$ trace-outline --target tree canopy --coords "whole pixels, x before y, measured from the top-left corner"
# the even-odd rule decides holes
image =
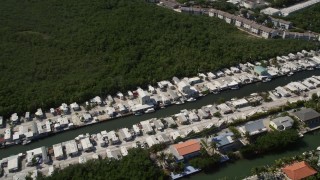
[[[0,4],[0,40],[0,114],[6,116],[14,112],[22,113],[26,111],[34,111],[38,108],[45,108],[56,107],[62,103],[82,102],[97,95],[102,96],[142,86],[175,76],[191,76],[199,72],[203,72],[229,66],[241,62],[259,60],[301,50],[315,48],[315,44],[311,42],[292,40],[266,40],[253,37],[220,20],[203,16],[193,16],[174,12],[140,0],[70,0],[66,1],[60,0],[34,0],[30,1],[10,0],[2,0]]]
[[[320,4],[315,4],[310,7],[300,10],[289,15],[286,19],[292,21],[294,25],[295,26],[301,28],[305,30],[309,30],[315,32],[320,33]]]
[[[129,154],[120,160],[109,159],[91,160],[84,164],[77,164],[71,165],[61,170],[56,170],[51,176],[47,177],[43,177],[40,179],[57,180],[66,179],[71,180],[75,180],[102,179],[100,180],[109,179],[141,179],[145,180],[154,179],[167,179],[167,177],[160,168],[156,166],[149,156],[149,153],[145,150],[139,148],[129,150]]]

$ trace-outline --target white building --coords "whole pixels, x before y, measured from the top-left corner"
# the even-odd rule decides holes
[[[89,138],[87,137],[88,138],[81,139],[81,142],[80,140],[83,150],[87,152],[93,150],[93,146]]]
[[[149,136],[146,138],[146,141],[149,147],[154,146],[152,145],[159,144],[160,143],[158,139],[153,135]]]
[[[132,136],[128,129],[129,128],[123,128],[119,130],[119,134],[120,132],[122,134],[123,138],[125,141],[129,141],[132,140]]]
[[[245,99],[239,99],[234,101],[233,100],[232,105],[236,108],[240,108],[244,107],[248,105],[248,101]]]
[[[17,171],[19,168],[19,156],[17,155],[9,157],[8,158],[8,163],[7,165],[8,171],[12,173]]]
[[[136,135],[139,135],[137,136],[141,135],[141,133],[140,129],[137,125],[133,125],[133,129]]]
[[[78,149],[77,144],[75,140],[72,140],[68,141],[64,143],[66,148],[66,154],[72,157],[75,156],[77,156],[79,152]]]
[[[150,102],[150,97],[148,93],[143,90],[144,89],[139,88],[138,90],[137,88],[137,91],[139,95],[139,100],[142,105],[147,104],[151,103]]]
[[[116,144],[120,142],[119,138],[116,134],[115,131],[111,131],[108,133],[108,137],[111,142],[111,144]]]
[[[182,93],[186,95],[190,95],[192,94],[192,90],[189,88],[191,87],[189,83],[187,83],[184,81],[180,81],[177,86],[178,86],[178,90]]]
[[[54,156],[56,160],[60,160],[64,158],[63,148],[61,143],[60,143],[53,145]]]
[[[127,156],[128,154],[127,148],[125,146],[121,146],[120,149],[120,153],[121,151],[122,156]]]
[[[80,110],[80,106],[75,102],[71,104],[70,105],[71,109],[73,109],[75,111],[79,111]]]
[[[35,112],[36,117],[41,118],[45,117],[44,116],[44,114],[41,108],[38,108],[36,114]]]
[[[10,119],[11,120],[13,124],[17,124],[19,121],[19,115],[18,117],[17,113],[16,113],[12,114],[12,115]]]

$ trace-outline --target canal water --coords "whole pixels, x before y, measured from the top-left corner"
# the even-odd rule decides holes
[[[200,179],[203,180],[216,180],[223,179],[234,180],[238,180],[251,175],[251,169],[258,166],[271,165],[275,163],[275,160],[285,157],[290,157],[301,154],[306,151],[311,150],[315,150],[320,144],[320,131],[315,131],[317,132],[312,132],[304,135],[303,139],[300,144],[300,142],[294,147],[288,150],[283,152],[266,155],[261,157],[249,160],[239,160],[234,163],[230,163],[225,165],[214,172],[206,174],[202,172],[189,177],[183,179],[196,180]]]
[[[228,100],[235,97],[239,98],[250,95],[252,93],[267,91],[272,90],[279,86],[283,86],[289,83],[289,82],[302,80],[313,75],[320,75],[319,69],[314,71],[305,71],[297,73],[290,77],[284,76],[278,78],[266,83],[258,83],[247,85],[242,87],[238,90],[225,91],[219,94],[210,94],[194,102],[187,103],[179,105],[175,105],[159,110],[154,113],[150,114],[146,114],[141,116],[133,116],[125,117],[107,121],[73,130],[64,132],[36,141],[24,146],[22,145],[18,145],[10,147],[4,149],[0,149],[0,159],[13,155],[20,153],[43,146],[47,146],[48,147],[54,144],[66,141],[73,139],[80,134],[90,133],[90,134],[99,132],[105,130],[109,131],[112,130],[116,130],[125,127],[132,127],[132,125],[144,120],[152,118],[157,118],[169,116],[175,114],[179,112],[183,109],[193,109],[200,108],[203,106],[214,103],[221,98]]]

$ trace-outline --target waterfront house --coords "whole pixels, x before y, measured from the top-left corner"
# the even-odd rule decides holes
[[[66,154],[72,157],[77,156],[79,152],[77,144],[75,140],[72,140],[68,141],[64,143],[66,148]]]
[[[82,117],[85,123],[86,122],[87,122],[91,120],[92,118],[91,114],[88,112],[84,113],[82,116],[84,117]]]
[[[184,114],[180,114],[177,116],[177,120],[180,124],[184,125],[188,124],[189,121],[188,120]]]
[[[140,88],[138,88],[137,91],[139,96],[139,100],[140,104],[144,105],[145,104],[149,104],[150,102],[150,98],[149,94],[142,89]]]
[[[93,149],[93,145],[88,137],[80,140],[82,147],[82,149],[86,152],[92,151]]]
[[[219,135],[212,138],[212,142],[216,143],[217,147],[218,150],[223,153],[230,151],[235,151],[241,147],[242,143],[238,139],[234,137],[234,133],[230,132],[226,132],[219,134]]]
[[[189,112],[188,117],[189,120],[194,122],[199,121],[200,121],[200,120],[197,114],[193,112]]]
[[[298,162],[288,165],[281,169],[284,174],[285,174],[287,178],[293,180],[297,180],[304,179],[317,173],[318,172],[311,167],[304,161],[301,162]]]
[[[173,154],[177,161],[182,161],[185,159],[189,159],[193,157],[197,156],[200,154],[200,150],[201,146],[199,141],[194,139],[193,140],[189,140],[178,144],[171,145],[170,148],[171,153]]]
[[[118,136],[116,135],[115,131],[111,131],[108,133],[108,137],[111,143],[112,144],[116,144],[120,142],[120,140]]]
[[[90,101],[99,105],[102,105],[102,101],[101,97],[97,96]]]
[[[243,98],[244,99],[240,99],[233,101],[232,100],[232,105],[236,108],[242,108],[248,106],[249,102],[245,99]]]
[[[261,120],[251,121],[247,123],[240,127],[239,126],[239,131],[243,134],[249,133],[248,134],[251,136],[259,135],[260,134],[265,133],[267,132],[267,128],[266,128],[264,123],[262,119]]]
[[[163,119],[167,122],[168,127],[173,126],[171,125],[176,125],[176,123],[172,117],[167,117]]]
[[[294,114],[298,119],[304,123],[310,128],[314,128],[320,126],[320,114],[316,111],[310,108],[307,108],[303,109],[294,113]]]
[[[285,117],[279,117],[274,119],[270,121],[270,126],[271,126],[275,129],[281,131],[289,129],[293,126],[294,121],[291,117],[287,116],[283,116]]]
[[[282,87],[278,86],[280,87],[275,88],[275,89],[277,92],[278,93],[283,97],[288,97],[292,95],[287,91],[287,90]]]
[[[36,117],[41,119],[44,118],[44,114],[41,108],[38,108],[35,114]]]
[[[43,162],[47,164],[51,161],[50,160],[48,156],[48,152],[46,147],[44,146],[42,146],[42,147],[27,151],[26,154],[27,154],[26,157],[27,166],[33,166],[34,164],[33,159],[37,157],[41,157]]]
[[[64,158],[63,148],[61,143],[60,143],[53,145],[54,156],[56,160],[60,160]]]
[[[137,136],[141,135],[141,131],[139,127],[137,125],[133,125],[133,129],[135,133],[136,137]]]
[[[17,155],[9,157],[8,156],[8,160],[7,167],[9,172],[12,173],[18,171],[19,167],[19,156]]]
[[[149,122],[147,123],[141,123],[143,131],[145,132],[143,133],[150,134],[154,133],[154,131],[152,127]]]
[[[155,119],[153,122],[156,129],[160,131],[162,131],[164,129],[164,125],[160,119]]]
[[[260,76],[267,76],[268,74],[267,69],[261,66],[255,66],[254,69],[254,73]]]
[[[208,113],[205,111],[201,109],[199,109],[197,113],[200,118],[202,119],[206,119],[210,117]]]
[[[132,140],[132,136],[128,129],[129,128],[123,128],[119,130],[119,133],[123,139],[123,140],[128,141]]]
[[[221,104],[220,104],[216,107],[222,112],[220,113],[227,114],[232,113],[232,110],[227,104],[223,103]]]

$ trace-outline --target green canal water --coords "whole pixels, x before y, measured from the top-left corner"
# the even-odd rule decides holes
[[[313,150],[320,146],[320,131],[316,131],[318,132],[314,132],[306,134],[304,136],[300,143],[299,143],[294,147],[288,150],[278,153],[266,155],[261,157],[249,160],[239,160],[234,163],[230,163],[220,168],[216,171],[211,173],[206,174],[202,172],[199,173],[184,179],[197,180],[214,180],[223,179],[234,180],[243,179],[243,178],[251,175],[251,169],[258,166],[267,165],[272,165],[275,161],[275,160],[279,159],[283,157],[289,157],[300,154],[304,152],[309,150]]]
[[[199,108],[206,105],[215,103],[218,99],[223,98],[227,100],[236,97],[240,98],[249,95],[253,93],[265,91],[272,90],[278,86],[282,86],[287,84],[292,81],[297,81],[302,80],[313,75],[320,75],[319,69],[314,71],[306,71],[297,73],[290,77],[284,76],[273,80],[267,83],[258,83],[252,84],[242,87],[238,90],[234,90],[226,91],[216,95],[212,94],[206,96],[194,102],[182,104],[183,105],[175,105],[156,111],[155,113],[142,115],[143,116],[132,116],[111,120],[88,126],[69,131],[63,132],[37,141],[25,146],[20,145],[9,147],[4,149],[0,149],[0,159],[13,155],[24,152],[42,146],[51,146],[54,144],[62,142],[73,139],[80,134],[91,133],[96,133],[105,130],[109,131],[112,130],[116,130],[125,127],[132,127],[132,125],[144,120],[152,118],[157,118],[169,116],[175,114],[179,112],[183,109],[192,109]],[[237,167],[229,174],[224,174],[231,176],[233,172],[240,175],[241,171],[242,172],[250,171],[250,168],[247,168],[247,164],[251,162],[242,161],[232,165],[232,167]],[[268,159],[266,155],[266,159],[256,160],[258,162],[267,162]],[[205,178],[207,176],[200,174],[196,176]],[[221,168],[221,172],[225,171]],[[223,177],[223,174],[220,176]]]

